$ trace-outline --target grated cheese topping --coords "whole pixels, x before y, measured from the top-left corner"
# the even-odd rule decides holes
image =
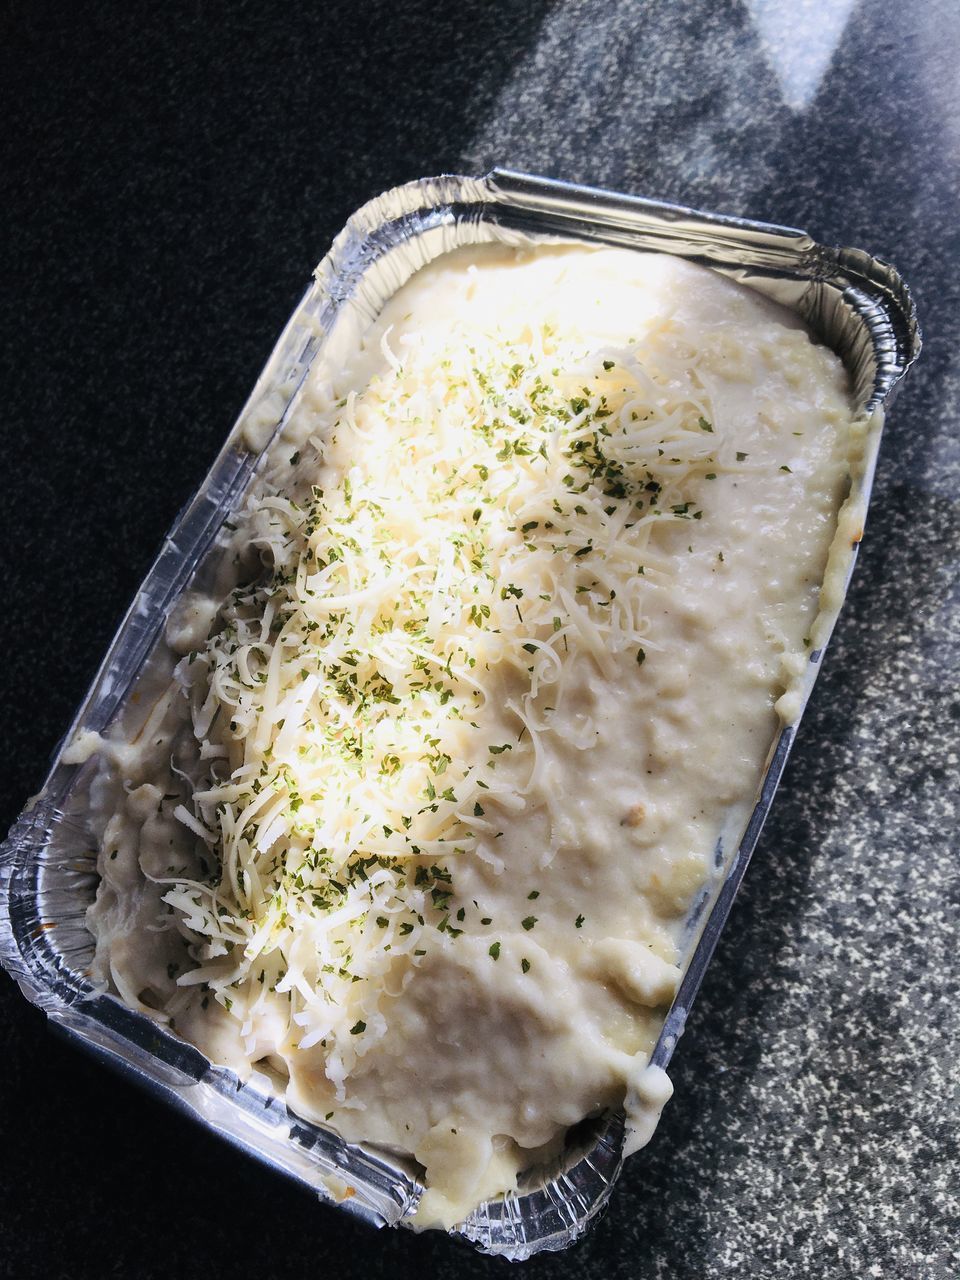
[[[237,764],[224,779],[197,792],[174,815],[212,848],[221,869],[217,883],[179,881],[166,893],[204,962],[179,978],[180,985],[206,984],[222,1003],[253,976],[264,989],[292,993],[291,1018],[303,1031],[300,1048],[362,1024],[368,1042],[386,1032],[377,1008],[380,981],[397,953],[417,958],[441,935],[454,940],[464,930],[449,909],[454,860],[471,855],[497,860],[496,833],[482,802],[497,795],[522,804],[543,764],[541,744],[570,696],[571,657],[583,654],[607,677],[613,656],[627,650],[639,665],[646,659],[644,607],[649,579],[671,572],[657,553],[656,528],[703,517],[690,480],[741,466],[715,436],[710,398],[665,327],[638,344],[587,351],[543,323],[517,340],[481,333],[466,350],[406,342],[401,360],[381,337],[387,370],[359,395],[352,392],[319,421],[293,466],[319,477],[299,499],[268,491],[247,514],[249,532],[270,557],[270,577],[231,595],[220,630],[180,664],[176,676],[191,700],[194,734],[202,742],[219,716]],[[517,674],[518,694],[510,703],[522,731],[506,742],[487,742],[480,724],[488,672],[503,665]],[[498,757],[510,750],[521,787],[498,780]]]

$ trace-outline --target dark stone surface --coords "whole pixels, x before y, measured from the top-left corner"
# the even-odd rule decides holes
[[[906,5],[890,0],[661,4],[614,0],[422,3],[67,5],[21,0],[0,16],[1,168],[7,238],[2,338],[6,372],[2,426],[7,489],[0,513],[6,604],[4,826],[41,782],[47,760],[171,519],[201,479],[315,262],[351,210],[387,185],[440,170],[481,171],[493,162],[794,225],[894,260],[916,292],[927,346],[889,420],[868,533],[851,595],[779,798],[674,1064],[676,1093],[653,1145],[629,1164],[606,1218],[570,1253],[527,1265],[539,1277],[879,1277],[883,1280],[954,1280],[960,1273],[957,785],[960,781],[960,361],[960,12],[952,0]],[[372,1232],[290,1188],[60,1043],[5,978],[0,988],[0,1274],[12,1277],[483,1276],[503,1267],[438,1238]]]

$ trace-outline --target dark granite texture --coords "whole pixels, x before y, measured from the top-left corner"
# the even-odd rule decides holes
[[[528,1264],[536,1277],[830,1277],[953,1280],[960,1274],[957,792],[960,715],[960,285],[960,10],[953,0],[681,3],[593,0],[271,6],[259,3],[71,6],[20,0],[0,15],[1,170],[7,231],[3,440],[8,486],[0,511],[8,632],[3,698],[5,826],[41,781],[47,760],[171,519],[202,477],[316,260],[351,210],[381,188],[424,174],[500,164],[805,227],[823,240],[862,246],[896,263],[915,290],[927,345],[889,421],[869,527],[853,589],[771,819],[674,1063],[675,1095],[652,1146],[628,1165],[607,1217],[569,1254]],[[279,1181],[54,1039],[6,978],[0,990],[0,1275],[14,1277],[489,1276],[503,1267],[439,1238],[372,1232]]]

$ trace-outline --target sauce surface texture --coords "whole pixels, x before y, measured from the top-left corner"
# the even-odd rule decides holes
[[[90,799],[100,842],[101,888],[88,916],[101,981],[240,1074],[267,1069],[298,1114],[414,1155],[427,1170],[418,1223],[448,1226],[558,1148],[569,1125],[624,1101],[639,1142],[669,1091],[645,1069],[690,946],[684,923],[716,872],[718,840],[733,848],[753,803],[771,745],[806,661],[827,559],[849,478],[850,399],[843,367],[785,312],[702,267],[630,250],[555,247],[523,251],[492,247],[452,252],[421,271],[391,300],[345,368],[319,363],[242,509],[223,532],[220,586],[184,597],[167,626],[168,675],[108,737],[77,747],[101,756]]]

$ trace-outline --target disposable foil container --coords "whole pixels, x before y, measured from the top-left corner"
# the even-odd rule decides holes
[[[246,406],[199,491],[173,524],[64,740],[80,729],[104,730],[116,716],[158,639],[170,607],[199,572],[223,521],[239,504],[262,451],[287,417],[314,359],[346,349],[413,272],[446,251],[468,244],[566,239],[620,245],[672,254],[703,264],[792,309],[843,361],[851,376],[857,409],[878,418],[920,350],[920,337],[909,292],[893,267],[863,252],[817,245],[806,233],[497,170],[482,178],[446,177],[417,181],[384,193],[357,211],[338,236],[279,340]],[[83,918],[97,888],[96,856],[84,813],[85,768],[63,763],[60,749],[40,794],[29,803],[0,849],[0,963],[59,1030],[238,1147],[376,1226],[408,1224],[421,1191],[416,1168],[386,1153],[343,1142],[335,1133],[295,1117],[258,1074],[245,1083],[152,1020],[93,986],[87,974],[94,947]],[[554,1168],[533,1170],[519,1191],[481,1205],[454,1232],[482,1250],[514,1260],[569,1246],[605,1206],[622,1164],[623,1116],[611,1113],[578,1128]],[[716,872],[686,921],[687,959],[681,983],[650,1061],[667,1067],[769,809],[796,731],[795,723],[781,730],[771,750],[750,822],[732,847],[718,851]],[[867,453],[853,480],[867,504],[879,439],[879,429],[868,434]],[[822,649],[812,655],[802,694],[805,702],[822,659]]]

